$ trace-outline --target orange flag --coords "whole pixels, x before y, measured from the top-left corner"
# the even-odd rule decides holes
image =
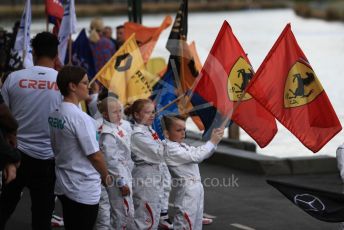
[[[198,55],[196,48],[195,42],[193,40],[189,45],[189,50],[191,55],[194,59],[195,65],[197,70],[200,71],[202,68],[202,64]]]
[[[318,151],[342,129],[341,125],[331,104],[322,86],[303,52],[299,46],[291,30],[290,24],[288,24],[283,31],[258,70],[247,91],[268,110],[309,149],[314,152]]]
[[[212,102],[220,114],[224,117],[230,116],[233,111],[231,119],[249,134],[257,143],[261,147],[265,147],[273,138],[277,131],[276,123],[274,117],[259,104],[252,96],[247,93],[241,98],[244,93],[247,86],[254,75],[253,69],[246,54],[237,39],[234,35],[230,26],[226,20],[222,26],[199,76],[201,78],[195,90],[192,101],[195,106],[194,98],[199,97],[201,101]],[[211,126],[205,124],[206,128]]]
[[[181,60],[180,73],[179,78],[182,92],[179,93],[182,94],[190,90],[194,87],[194,83],[196,80],[200,70],[203,68],[196,50],[196,46],[194,41],[188,45],[187,45],[185,41],[180,41],[182,45],[183,49],[183,54],[180,60]],[[194,108],[190,101],[189,96],[185,96],[183,99],[178,102],[179,111],[183,112],[184,111],[190,111]],[[191,118],[199,130],[204,130],[204,126],[202,122],[198,116],[192,114]]]
[[[148,27],[132,22],[126,22],[124,25],[124,31],[126,39],[128,39],[134,32],[136,37],[136,41],[140,48],[141,53],[146,64],[151,55],[156,43],[160,36],[161,32],[170,26],[172,22],[172,17],[170,16],[166,16],[163,21],[159,27]]]

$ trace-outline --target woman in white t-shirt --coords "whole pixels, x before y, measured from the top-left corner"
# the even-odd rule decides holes
[[[97,216],[100,195],[100,188],[101,179],[105,185],[107,179],[111,180],[108,174],[105,162],[96,139],[96,129],[94,120],[81,110],[78,107],[79,102],[88,98],[88,86],[89,82],[85,70],[79,67],[71,66],[64,66],[58,74],[57,79],[57,84],[64,98],[63,102],[57,110],[50,114],[48,121],[50,128],[52,146],[55,156],[55,166],[56,176],[55,193],[59,198],[62,204],[64,221],[66,230],[75,229],[92,230]]]

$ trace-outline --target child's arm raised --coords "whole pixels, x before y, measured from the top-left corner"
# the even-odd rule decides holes
[[[205,159],[210,157],[213,153],[216,147],[216,143],[217,145],[221,139],[223,135],[223,129],[214,129],[210,140],[205,144],[201,146],[197,147],[190,146],[183,143],[172,142],[168,141],[167,143],[165,160],[168,165],[178,165],[190,163],[200,163]]]
[[[212,134],[210,139],[210,143],[211,142],[215,145],[216,145],[220,142],[222,138],[224,133],[224,129],[222,128],[215,128],[214,130],[213,128]]]

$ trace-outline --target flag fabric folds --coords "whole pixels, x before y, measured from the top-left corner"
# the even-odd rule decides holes
[[[168,65],[171,69],[174,76],[175,83],[178,93],[176,94],[181,95],[185,93],[184,88],[182,87],[184,75],[185,72],[183,63],[184,59],[188,59],[188,61],[191,61],[190,52],[188,52],[188,46],[186,42],[187,38],[187,31],[188,23],[187,19],[188,11],[188,0],[182,0],[171,30],[166,46],[167,50],[170,52],[169,63]]]
[[[153,86],[154,86],[158,79],[155,75],[152,75],[146,71],[144,63],[139,49],[135,40],[135,34],[133,34],[110,59],[96,75],[94,79],[96,79],[102,83],[108,90],[115,93],[119,96],[119,100],[125,105],[130,104],[137,99],[143,98],[147,98],[151,95]]]
[[[172,69],[168,67],[168,70],[160,80],[154,87],[154,88],[153,92],[156,93],[153,98],[152,98],[155,103],[156,107],[156,111],[160,111],[163,107],[167,105],[171,102],[177,98],[175,81]],[[153,128],[158,134],[161,140],[164,140],[163,129],[161,120],[164,115],[174,115],[179,114],[179,110],[176,102],[161,112],[157,114],[156,115],[154,122],[152,126]]]
[[[182,0],[181,4],[176,16],[172,29],[167,42],[166,47],[172,55],[180,55],[181,47],[179,46],[183,45],[179,42],[182,40],[186,41],[187,34],[188,30],[188,0]]]
[[[59,45],[58,47],[59,59],[62,64],[64,64],[65,60],[68,43],[70,36],[74,33],[76,33],[77,21],[75,11],[75,7],[74,0],[67,0],[65,7],[64,14],[61,24],[61,27],[58,34]]]
[[[79,66],[84,68],[87,72],[89,79],[92,79],[95,75],[96,73],[94,60],[92,54],[92,50],[91,50],[89,42],[85,29],[83,29],[79,34],[75,41],[73,42],[72,47],[72,64],[75,66]],[[69,60],[68,54],[65,61],[68,62]]]
[[[317,77],[303,52],[299,46],[291,30],[290,23],[285,28],[259,68],[247,91],[268,110],[309,149],[314,152],[318,151],[342,129],[341,125],[329,100]]]
[[[13,53],[17,52],[20,57],[21,55],[23,62],[23,66],[26,68],[33,66],[32,51],[30,45],[30,33],[31,17],[32,13],[31,4],[31,0],[26,0],[26,2],[20,23],[20,26],[17,33]]]
[[[327,222],[344,222],[344,194],[321,190],[283,182],[271,180],[267,180],[268,185],[269,184],[279,191],[288,199],[294,204],[313,217],[319,220]]]
[[[260,147],[266,146],[273,138],[277,131],[277,126],[274,117],[267,111],[250,95],[244,92],[254,76],[254,72],[246,54],[239,43],[227,21],[224,21],[217,37],[199,76],[200,80],[197,85],[192,101],[194,105],[201,101],[213,103],[216,111],[208,109],[208,111],[212,111],[213,116],[219,117],[214,120],[224,120],[224,117],[229,117],[252,137]],[[215,124],[203,124],[207,127],[211,127]],[[202,120],[206,123],[213,122],[213,120]],[[201,113],[206,111],[200,110],[198,113],[202,119]]]
[[[64,13],[64,9],[61,0],[45,0],[45,12],[49,22],[55,25],[53,31],[54,34],[58,34],[58,33],[61,23]]]
[[[155,74],[161,76],[165,73],[167,68],[166,61],[163,57],[153,57],[155,58],[150,58],[146,64],[147,71],[148,71],[153,74]]]
[[[192,102],[193,106],[198,106],[198,107],[209,104],[210,105],[203,107],[205,108],[198,108],[196,111],[191,114],[196,114],[201,121],[203,125],[202,131],[203,129],[204,131],[203,136],[203,140],[208,140],[210,139],[212,130],[221,126],[222,124],[226,119],[226,117],[222,114],[211,104],[200,96],[197,92],[193,92],[191,99],[191,104]],[[225,127],[227,127],[230,123],[231,122],[228,122]]]
[[[192,41],[189,45],[189,51],[192,58],[194,59],[195,67],[197,71],[201,71],[202,67],[202,63],[201,62],[198,54],[196,49],[196,45],[194,41]]]
[[[176,84],[178,96],[185,94],[185,97],[178,101],[178,106],[180,114],[184,115],[188,114],[191,118],[199,130],[205,130],[201,120],[196,114],[190,111],[196,110],[193,106],[190,101],[189,92],[193,89],[198,76],[200,69],[201,71],[202,66],[197,53],[195,43],[193,42],[189,45],[187,44],[188,20],[188,0],[182,0],[178,11],[168,40],[166,46],[170,53],[170,59],[169,61],[171,66],[174,71]]]
[[[195,61],[191,56],[185,57],[176,57],[170,58],[167,70],[163,76],[159,81],[154,88],[153,94],[154,98],[153,99],[156,105],[156,110],[159,111],[165,106],[169,105],[172,101],[179,96],[186,95],[178,101],[174,103],[156,116],[153,127],[156,132],[158,133],[160,138],[164,140],[161,124],[160,126],[160,121],[163,115],[180,115],[184,116],[188,114],[190,115],[195,125],[201,130],[205,129],[202,123],[199,119],[197,115],[192,112],[189,114],[189,111],[193,111],[192,103],[185,101],[188,99],[187,92],[192,86],[198,74],[198,71],[195,66]],[[180,59],[182,61],[180,64]],[[196,53],[193,55],[197,55]]]
[[[192,41],[185,50],[183,59],[182,64],[181,85],[183,92],[187,92],[185,99],[179,102],[179,107],[184,108],[188,111],[191,118],[198,129],[202,131],[205,129],[202,121],[199,116],[192,111],[202,108],[194,108],[191,102],[190,94],[192,89],[195,85],[197,80],[198,75],[202,68],[202,65],[196,49],[196,45],[194,41]]]
[[[132,22],[126,22],[124,25],[124,32],[127,40],[134,32],[136,36],[136,40],[140,48],[143,58],[144,62],[147,63],[152,53],[158,39],[162,31],[169,27],[172,21],[172,19],[170,16],[166,16],[163,21],[159,27],[148,27]]]

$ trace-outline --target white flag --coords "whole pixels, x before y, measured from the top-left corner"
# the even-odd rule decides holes
[[[22,58],[25,55],[23,62],[23,66],[26,68],[33,66],[32,59],[32,53],[30,45],[30,35],[31,15],[31,2],[30,0],[26,0],[26,2],[22,17],[20,23],[20,27],[19,27],[15,42],[14,49],[15,52],[19,52],[18,53]]]
[[[59,43],[58,50],[59,55],[59,59],[62,64],[64,64],[68,44],[69,36],[74,33],[76,33],[77,21],[76,17],[75,10],[74,0],[68,0],[66,3],[64,11],[64,15],[62,20],[61,25],[58,36]]]

